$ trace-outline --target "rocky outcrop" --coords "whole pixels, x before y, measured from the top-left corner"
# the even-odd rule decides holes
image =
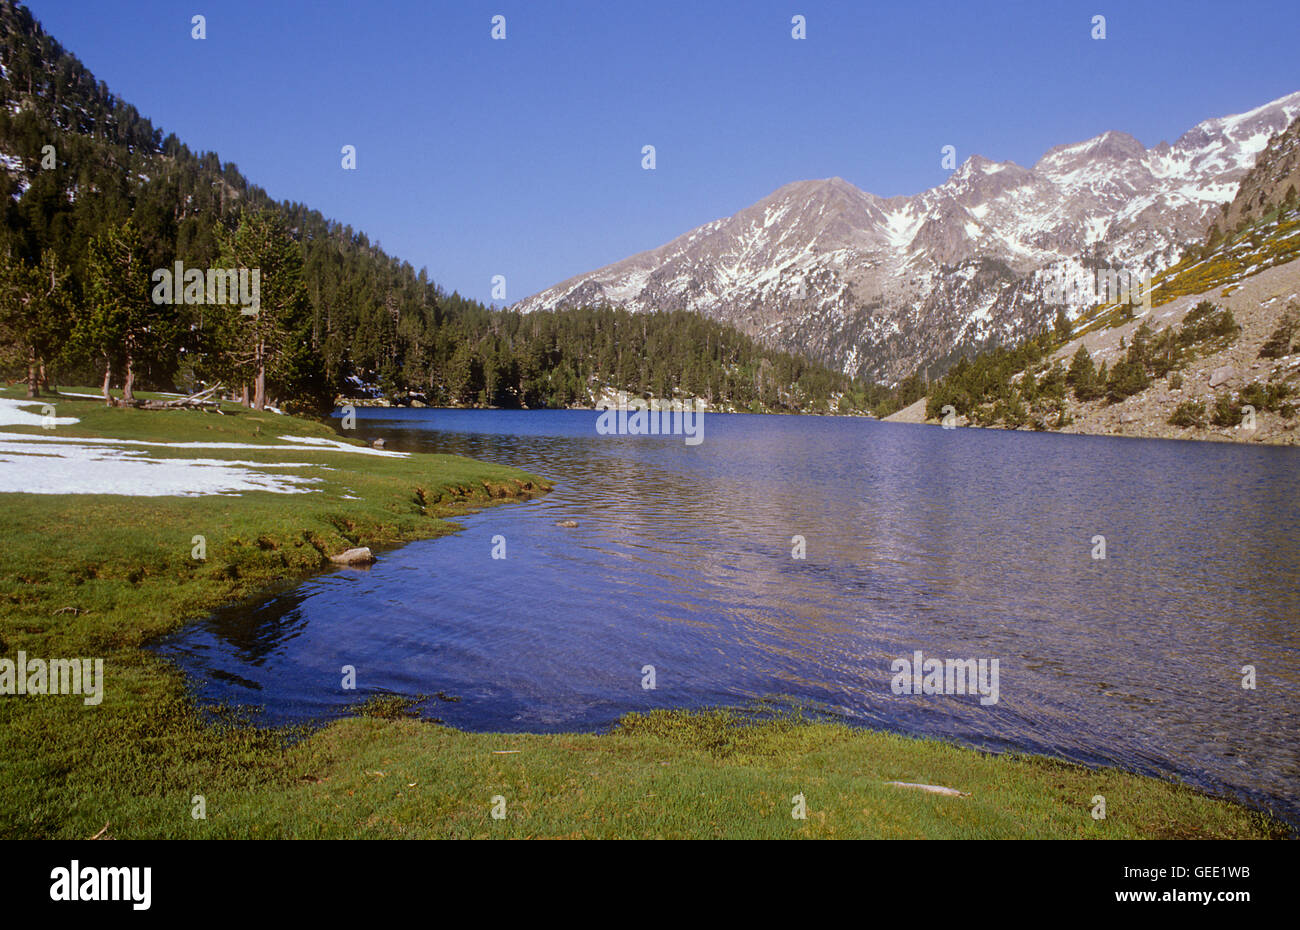
[[[1296,119],[1283,133],[1273,139],[1265,150],[1261,152],[1255,164],[1242,180],[1231,203],[1223,207],[1222,216],[1216,216],[1214,225],[1221,233],[1230,233],[1245,223],[1259,220],[1269,212],[1285,204],[1295,209],[1300,203],[1300,119]]]

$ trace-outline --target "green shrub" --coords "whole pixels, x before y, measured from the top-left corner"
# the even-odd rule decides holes
[[[1151,360],[1150,356],[1154,334],[1148,322],[1144,321],[1133,333],[1126,357],[1130,360],[1147,367]]]
[[[1259,353],[1259,358],[1279,358],[1290,354],[1293,340],[1297,331],[1300,327],[1300,309],[1293,303],[1284,314],[1277,327],[1263,344]]]
[[[1218,395],[1215,399],[1211,420],[1214,425],[1227,427],[1239,425],[1243,416],[1240,403],[1230,392]]]
[[[1245,386],[1240,393],[1240,400],[1242,404],[1249,404],[1257,410],[1264,410],[1269,409],[1269,390],[1256,381]]]
[[[1168,372],[1180,368],[1185,363],[1182,346],[1179,344],[1178,335],[1172,326],[1162,330],[1153,339],[1147,352],[1146,363],[1155,377],[1164,377]]]
[[[1169,418],[1168,423],[1175,426],[1184,427],[1201,427],[1205,426],[1206,406],[1203,402],[1189,400],[1180,404]]]
[[[1224,347],[1234,341],[1240,329],[1231,311],[1219,308],[1209,301],[1201,301],[1185,317],[1178,335],[1179,344],[1188,347],[1202,345],[1206,348],[1216,350]]]
[[[972,422],[981,427],[988,427],[996,425],[998,418],[996,414],[996,406],[981,405],[972,409],[969,415]]]
[[[995,404],[991,416],[993,423],[1002,422],[1008,427],[1017,429],[1029,423],[1029,415],[1024,405],[1018,397],[1014,397],[1009,400],[998,400]]]
[[[1241,403],[1249,404],[1259,410],[1279,411],[1284,402],[1291,392],[1290,386],[1283,382],[1270,382],[1261,385],[1258,381],[1253,381],[1242,389],[1240,396]]]

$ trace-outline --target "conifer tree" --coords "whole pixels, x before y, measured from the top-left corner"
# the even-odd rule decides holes
[[[1066,374],[1066,381],[1073,388],[1076,398],[1082,401],[1092,400],[1101,395],[1101,382],[1086,347],[1081,344],[1073,357],[1069,368]]]
[[[162,305],[155,305],[151,297],[150,267],[146,263],[140,235],[132,220],[112,226],[91,241],[88,251],[88,305],[80,315],[73,339],[105,363],[103,391],[106,402],[111,402],[110,387],[115,368],[121,367],[123,402],[133,403],[136,379],[146,359],[169,349],[170,325]]]
[[[1073,328],[1064,308],[1059,308],[1056,315],[1054,323],[1054,331],[1057,342],[1063,344],[1069,341]]]
[[[38,398],[47,366],[68,337],[71,318],[68,290],[68,272],[58,262],[52,250],[48,250],[39,264],[30,265],[8,251],[0,257],[0,338],[26,370],[27,397]]]
[[[230,314],[237,315],[235,342],[239,347],[238,361],[244,366],[251,389],[250,405],[255,409],[264,409],[267,402],[268,379],[282,390],[295,376],[292,362],[300,357],[310,324],[307,296],[302,277],[303,263],[299,248],[288,234],[281,219],[268,210],[244,213],[235,231],[223,243],[221,259],[225,267],[249,271],[248,280],[252,283],[254,270],[258,271],[259,291],[256,313],[245,313],[245,307],[232,305],[227,308]]]

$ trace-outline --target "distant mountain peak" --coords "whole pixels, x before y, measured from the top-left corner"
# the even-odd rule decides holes
[[[1136,137],[1117,129],[1048,150],[1031,168],[973,153],[940,185],[912,196],[881,198],[837,177],[792,181],[736,214],[703,225],[662,246],[560,283],[515,305],[524,311],[606,300],[635,310],[690,309],[736,325],[782,349],[799,352],[852,373],[894,381],[918,367],[996,341],[1016,339],[1050,321],[1056,310],[1042,301],[1042,279],[1050,265],[1082,268],[1083,255],[1142,273],[1170,265],[1234,196],[1238,184],[1272,137],[1300,114],[1300,90],[1243,113],[1202,121],[1177,140],[1146,149]]]

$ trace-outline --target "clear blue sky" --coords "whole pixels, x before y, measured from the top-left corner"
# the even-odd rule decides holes
[[[196,151],[213,150],[276,198],[302,201],[368,235],[448,288],[487,301],[493,274],[507,275],[509,303],[570,276],[661,244],[690,228],[741,209],[790,181],[837,175],[881,196],[911,194],[943,182],[939,148],[1032,165],[1048,148],[1118,128],[1149,144],[1173,139],[1202,119],[1246,110],[1300,88],[1300,4],[1294,0],[1231,3],[1040,0],[1036,2],[615,2],[436,2],[421,0],[31,0],[33,15],[118,95]],[[358,147],[358,171],[341,170],[342,145]],[[657,146],[657,171],[640,169],[642,145]],[[207,40],[189,38],[194,13],[207,16]],[[505,14],[508,39],[492,41],[490,19]],[[807,17],[807,40],[791,39],[791,16]],[[1091,40],[1091,18],[1107,17],[1106,40]]]

